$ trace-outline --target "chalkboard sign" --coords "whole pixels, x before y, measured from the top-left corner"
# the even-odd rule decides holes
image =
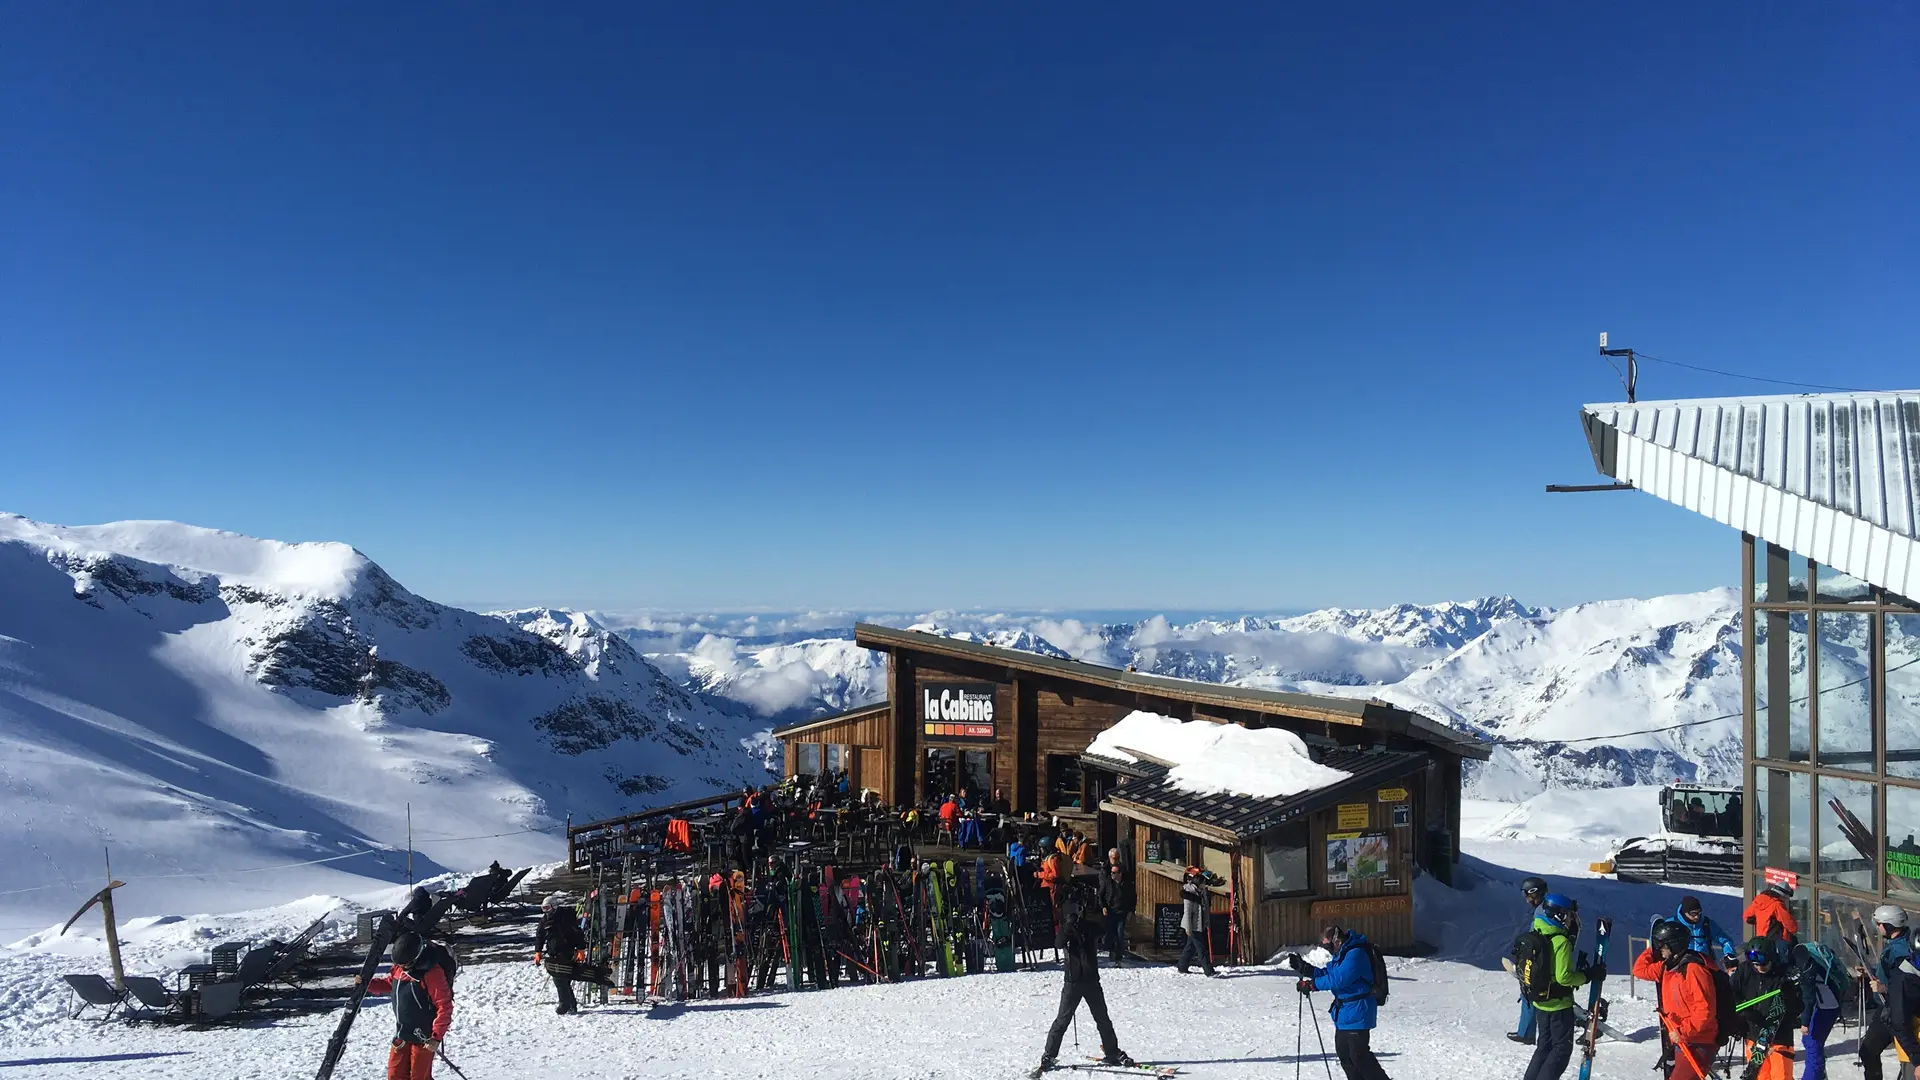
[[[1146,846],[1146,852],[1145,861],[1149,863],[1158,863],[1162,861],[1162,849],[1159,841],[1149,841]]]
[[[1154,909],[1154,926],[1155,946],[1163,948],[1178,948],[1185,942],[1185,933],[1181,928],[1182,910],[1184,905],[1180,903],[1157,903]]]

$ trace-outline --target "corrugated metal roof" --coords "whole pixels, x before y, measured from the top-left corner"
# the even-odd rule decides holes
[[[1018,670],[1055,675],[1065,679],[1178,701],[1196,702],[1268,714],[1318,720],[1404,735],[1464,757],[1488,761],[1491,750],[1489,743],[1422,715],[1376,699],[1360,699],[1271,691],[1138,673],[1083,662],[959,640],[925,632],[861,623],[856,625],[855,642],[865,647],[884,651],[901,648],[956,657]]]
[[[1263,799],[1231,794],[1196,794],[1176,789],[1167,778],[1168,768],[1156,765],[1145,775],[1125,781],[1106,795],[1106,802],[1115,803],[1114,811],[1124,813],[1127,804],[1219,829],[1247,840],[1302,816],[1426,767],[1428,756],[1422,752],[1340,749],[1327,752],[1318,758],[1322,764],[1353,774],[1347,779],[1323,788],[1281,798]],[[1109,759],[1082,758],[1112,768]]]
[[[1906,597],[1920,595],[1920,390],[1886,392],[1589,404],[1581,415],[1598,470],[1657,496]]]

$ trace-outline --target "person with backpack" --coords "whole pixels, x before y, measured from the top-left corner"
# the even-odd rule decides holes
[[[1768,884],[1745,909],[1744,921],[1753,927],[1753,936],[1768,937],[1787,942],[1789,947],[1798,941],[1798,924],[1788,905],[1794,893],[1794,886],[1783,881]]]
[[[1649,946],[1632,964],[1633,977],[1655,983],[1662,1028],[1675,1048],[1667,1080],[1706,1080],[1705,1073],[1717,1056],[1720,1039],[1718,1024],[1719,1001],[1713,970],[1692,944],[1692,929],[1680,920],[1664,920],[1654,926]]]
[[[1289,954],[1286,962],[1300,977],[1295,987],[1304,996],[1316,990],[1327,990],[1334,996],[1329,1012],[1334,1024],[1336,1055],[1348,1080],[1389,1080],[1370,1046],[1370,1035],[1377,1024],[1378,1007],[1387,1000],[1387,983],[1384,962],[1378,950],[1360,932],[1329,924],[1322,932],[1321,945],[1332,957],[1323,969],[1307,963],[1297,953]]]
[[[1098,954],[1104,930],[1097,888],[1087,876],[1074,879],[1067,887],[1061,925],[1054,944],[1064,958],[1064,981],[1057,1014],[1050,1028],[1039,1066],[1029,1075],[1036,1077],[1055,1066],[1061,1042],[1082,1001],[1092,1014],[1101,1042],[1103,1064],[1126,1067],[1136,1064],[1120,1047],[1107,1010],[1099,975]]]
[[[1532,1004],[1527,998],[1523,990],[1519,997],[1519,1016],[1515,1030],[1507,1033],[1507,1038],[1515,1042],[1530,1046],[1535,1044],[1535,1034],[1536,1018]],[[1536,876],[1529,876],[1521,882],[1522,897],[1527,909],[1526,929],[1522,931],[1521,938],[1530,932],[1533,918],[1547,893],[1548,885],[1544,879]]]
[[[1920,974],[1908,975],[1915,970],[1909,916],[1906,909],[1888,903],[1875,909],[1872,917],[1886,943],[1872,971],[1859,972],[1870,979],[1873,991],[1881,996],[1881,1009],[1867,1025],[1860,1038],[1859,1055],[1865,1080],[1882,1080],[1882,1055],[1889,1046],[1898,1046],[1903,1057],[1909,1063],[1920,1061],[1920,1039],[1914,1032],[1915,1016],[1920,1010]]]
[[[575,960],[578,952],[588,947],[574,908],[563,901],[562,894],[555,893],[546,897],[534,941],[534,963],[542,964],[553,980],[558,1002],[555,1011],[558,1016],[577,1012],[577,1002],[572,988]]]
[[[1211,962],[1209,943],[1206,935],[1211,896],[1203,879],[1204,870],[1196,866],[1188,866],[1181,886],[1182,910],[1181,927],[1186,936],[1177,960],[1177,969],[1180,974],[1188,974],[1192,958],[1198,958],[1207,977],[1215,977],[1217,973]]]
[[[397,935],[390,949],[393,963],[389,976],[376,975],[366,983],[367,992],[376,996],[392,994],[397,1031],[389,1049],[388,1080],[431,1080],[434,1061],[449,1029],[453,1013],[452,984],[457,964],[446,946],[430,942],[409,931]]]
[[[1705,914],[1699,897],[1690,894],[1682,897],[1674,918],[1690,932],[1690,949],[1710,966],[1721,966],[1719,957],[1737,955],[1738,943],[1725,934],[1721,927]]]
[[[1756,936],[1747,943],[1744,959],[1729,976],[1746,1059],[1742,1080],[1792,1080],[1794,1033],[1803,1009],[1799,980],[1785,962],[1780,942],[1774,937]]]
[[[1604,962],[1585,963],[1584,953],[1576,960],[1575,946],[1580,928],[1576,902],[1561,893],[1546,894],[1530,931],[1517,946],[1516,968],[1528,999],[1536,1012],[1536,1043],[1523,1080],[1559,1080],[1571,1060],[1576,1029],[1573,1000],[1575,990],[1605,976]]]
[[[1826,1080],[1825,1043],[1839,1017],[1841,1002],[1851,999],[1856,989],[1852,978],[1838,959],[1822,943],[1807,941],[1794,946],[1789,953],[1790,966],[1794,969],[1801,988],[1801,1042],[1805,1065],[1800,1080]]]

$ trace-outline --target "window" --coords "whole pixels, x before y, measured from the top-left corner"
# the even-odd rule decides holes
[[[957,794],[958,755],[954,749],[930,748],[925,753],[922,794],[925,801],[940,801],[950,794]]]
[[[1822,881],[1870,891],[1877,887],[1875,868],[1878,844],[1877,816],[1873,784],[1821,776],[1819,780],[1819,825],[1820,833],[1819,876]]]
[[[1913,779],[1920,778],[1920,615],[1887,615],[1885,627],[1885,729],[1887,733],[1887,772],[1889,776]]]
[[[795,745],[796,755],[795,774],[801,776],[818,776],[821,768],[821,743],[799,743]]]
[[[1920,841],[1916,841],[1916,833],[1920,833],[1920,790],[1889,785],[1885,788],[1886,806],[1886,861],[1887,885],[1890,890],[1920,895]]]
[[[1270,898],[1309,893],[1311,889],[1307,826],[1304,822],[1286,826],[1262,843],[1263,897]]]
[[[1148,862],[1158,861],[1186,866],[1187,852],[1187,839],[1184,834],[1154,827],[1149,830],[1148,851]]]
[[[1067,754],[1048,754],[1046,758],[1047,784],[1046,809],[1081,808],[1083,796],[1083,785],[1081,765],[1077,755]]]
[[[1871,586],[1864,581],[1829,566],[1816,565],[1816,602],[1827,603],[1851,603],[1870,602],[1872,598]]]
[[[989,798],[993,787],[990,752],[982,750],[961,751],[962,779],[962,793],[968,797],[968,806],[978,808]]]
[[[838,773],[848,769],[849,761],[848,747],[843,744],[827,744],[825,748],[826,753],[825,760],[826,768],[832,773]]]
[[[1818,664],[1819,764],[1851,771],[1874,772],[1874,730],[1871,699],[1872,669],[1871,616],[1864,613],[1842,612],[1822,612],[1817,615],[1819,660]]]
[[[1756,724],[1755,757],[1807,761],[1810,728],[1808,715],[1807,618],[1806,612],[1756,612],[1754,685]]]
[[[1755,793],[1756,835],[1754,862],[1756,869],[1771,867],[1806,873],[1810,870],[1811,842],[1811,789],[1808,774],[1762,769],[1756,771]]]

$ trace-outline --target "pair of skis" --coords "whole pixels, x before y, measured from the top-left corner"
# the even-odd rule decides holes
[[[1597,1044],[1607,1019],[1608,1001],[1602,995],[1602,979],[1596,978],[1589,982],[1586,1029],[1581,1040],[1582,1057],[1578,1080],[1590,1080]],[[1595,963],[1604,966],[1610,937],[1611,919],[1602,917],[1596,920]]]
[[[1173,1066],[1148,1063],[1135,1063],[1131,1065],[1113,1064],[1098,1058],[1089,1058],[1082,1062],[1058,1062],[1050,1067],[1035,1068],[1028,1075],[1031,1080],[1039,1080],[1046,1072],[1067,1071],[1105,1073],[1146,1077],[1169,1078],[1180,1074],[1181,1070]]]

